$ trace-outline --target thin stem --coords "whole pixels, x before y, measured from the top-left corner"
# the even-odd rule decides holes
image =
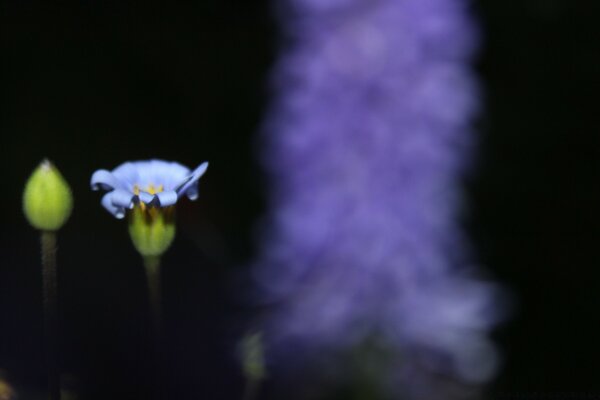
[[[251,377],[247,378],[243,396],[243,400],[254,400],[258,394],[258,390],[260,386],[260,379],[250,378]]]
[[[160,258],[157,256],[146,256],[144,259],[144,264],[146,272],[147,282],[148,286],[149,300],[151,311],[151,316],[157,341],[161,331],[162,319],[162,309],[160,267]]]
[[[57,350],[58,346],[57,323],[57,275],[56,252],[56,232],[42,231],[41,236],[43,295],[43,307],[46,359],[46,366],[48,378],[48,398],[51,400],[60,400],[60,375],[58,365],[58,354]]]

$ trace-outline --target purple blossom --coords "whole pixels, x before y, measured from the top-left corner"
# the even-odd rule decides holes
[[[198,182],[208,167],[208,163],[204,162],[192,171],[179,163],[156,160],[125,162],[111,171],[101,169],[94,172],[91,178],[91,186],[93,190],[104,190],[109,191],[103,197],[101,202],[104,208],[118,218],[124,218],[126,209],[131,209],[135,204],[142,203],[151,207],[165,207],[174,205],[182,195],[187,195],[192,201],[198,197]]]
[[[497,354],[487,335],[498,318],[495,285],[475,279],[467,242],[456,221],[463,207],[459,184],[472,158],[474,141],[470,125],[477,110],[478,90],[469,63],[479,37],[463,0],[290,0],[280,8],[280,19],[289,45],[273,75],[276,98],[266,122],[262,158],[273,183],[270,199],[272,210],[265,228],[263,252],[254,270],[262,298],[279,305],[266,327],[271,349],[276,353],[292,345],[319,350],[349,348],[376,334],[403,353],[403,371],[407,374],[421,364],[433,373],[445,373],[467,382],[478,383],[491,379],[497,368]],[[288,364],[300,358],[285,358]]]

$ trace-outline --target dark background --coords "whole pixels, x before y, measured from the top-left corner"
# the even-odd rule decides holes
[[[207,159],[212,165],[201,183],[201,199],[178,205],[178,238],[164,259],[166,338],[159,365],[171,398],[239,399],[242,385],[235,346],[254,310],[242,301],[244,266],[254,253],[253,229],[265,207],[265,183],[254,153],[261,146],[256,136],[267,100],[267,75],[277,53],[277,31],[267,1],[229,0],[147,3],[84,0],[53,5],[31,1],[0,2],[0,161],[2,184],[0,231],[0,365],[18,386],[40,391],[44,384],[38,237],[21,215],[21,193],[28,175],[45,156],[54,161],[73,188],[76,204],[70,221],[60,233],[59,244],[62,366],[79,377],[83,389],[95,398],[144,398],[156,383],[151,373],[156,361],[149,351],[143,267],[127,236],[126,224],[109,216],[99,205],[100,195],[88,189],[89,178],[94,169],[114,167],[124,161],[156,157],[175,160],[192,167]],[[466,222],[481,260],[497,279],[513,290],[517,302],[512,319],[495,333],[505,355],[505,365],[491,392],[497,393],[577,391],[600,391],[596,377],[600,358],[600,320],[599,149],[600,44],[598,23],[600,2],[592,0],[482,0],[473,4],[482,24],[485,39],[476,66],[486,92],[485,113],[477,124],[481,145],[479,168],[466,185],[471,213]]]

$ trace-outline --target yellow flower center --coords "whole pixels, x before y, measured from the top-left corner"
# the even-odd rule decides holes
[[[164,191],[164,187],[162,184],[157,186],[153,184],[149,184],[143,191],[153,195]],[[133,188],[133,191],[135,195],[139,195],[140,193],[140,186],[141,185],[135,184]]]

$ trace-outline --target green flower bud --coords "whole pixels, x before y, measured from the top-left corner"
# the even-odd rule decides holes
[[[140,203],[133,208],[129,214],[129,233],[135,247],[143,257],[154,256],[160,256],[170,247],[175,235],[174,206],[161,208],[153,207],[149,207],[142,203]]]
[[[73,201],[71,191],[69,186],[55,166],[51,164],[48,160],[44,160],[32,174],[26,184],[23,196],[23,211],[30,224],[37,229],[47,231],[54,231],[60,229],[68,219],[72,211]]]

